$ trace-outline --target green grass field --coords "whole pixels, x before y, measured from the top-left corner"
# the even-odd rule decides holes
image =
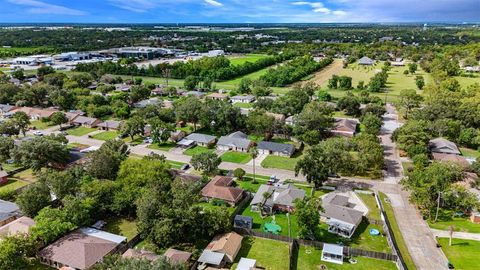
[[[164,142],[166,143],[158,144],[152,144],[148,146],[148,148],[156,150],[167,151],[167,152],[171,150],[172,148],[176,147],[176,144],[172,142]]]
[[[92,136],[93,139],[101,140],[106,141],[114,139],[118,137],[119,133],[115,131],[106,131],[99,133]]]
[[[439,211],[439,216],[437,222],[434,222],[429,220],[427,221],[430,227],[436,229],[449,231],[451,226],[453,226],[455,231],[474,233],[480,233],[480,224],[472,223],[469,218],[465,216],[466,217],[460,217],[454,216],[454,211],[441,210],[443,211]]]
[[[448,259],[453,265],[455,269],[464,270],[474,270],[479,269],[479,261],[478,261],[480,253],[480,241],[467,240],[459,239],[452,239],[452,246],[449,246],[449,238],[439,238],[438,241],[442,246],[442,249]]]
[[[191,148],[190,148],[184,151],[183,154],[190,156],[193,156],[198,154],[207,152],[209,153],[213,153],[215,150],[216,149],[199,146],[196,146]]]
[[[280,236],[281,235],[294,237],[298,237],[298,226],[296,217],[293,213],[289,215],[290,221],[290,227],[289,224],[287,215],[282,213],[283,214],[275,214],[275,221],[281,228]],[[273,217],[268,217],[262,218],[259,213],[251,210],[251,206],[248,206],[242,213],[242,215],[249,216],[253,218],[253,229],[257,231],[264,232],[263,228],[264,224],[272,221]]]
[[[390,222],[392,229],[394,235],[398,245],[399,250],[404,260],[407,267],[407,268],[411,270],[416,269],[415,265],[409,253],[407,246],[407,244],[403,238],[396,220],[391,204],[390,204],[384,201],[387,196],[383,193],[379,193],[380,198],[386,214]]]
[[[136,222],[132,220],[126,219],[127,218],[113,217],[115,218],[110,218],[106,220],[107,224],[103,230],[111,233],[120,235],[126,237],[128,242],[130,240],[138,234]]]
[[[24,186],[28,185],[28,182],[25,182],[18,179],[9,178],[6,184],[0,185],[0,193],[13,191],[18,189]]]
[[[230,60],[231,65],[237,66],[235,65],[241,65],[247,62],[251,62],[252,63],[263,58],[267,57],[267,55],[261,54],[244,54],[246,55],[238,56],[232,56],[227,58]]]
[[[308,269],[310,270],[321,269],[320,266],[324,265],[330,270],[357,270],[361,269],[382,270],[393,270],[397,268],[394,262],[363,257],[355,257],[355,260],[357,260],[357,264],[352,264],[345,260],[342,265],[325,262],[321,260],[321,250],[314,247],[300,245],[298,250],[297,259],[297,264],[295,269],[300,270]]]
[[[372,219],[379,220],[381,220],[380,213],[380,211],[378,207],[374,196],[373,195],[358,193],[355,194],[365,203],[369,210],[368,217]]]
[[[245,164],[249,162],[252,159],[249,153],[248,153],[230,151],[225,153],[219,158],[221,158],[223,162],[229,162],[234,163]]]
[[[83,136],[88,134],[96,130],[95,128],[79,127],[71,129],[69,129],[67,130],[67,134],[74,136]]]
[[[34,174],[32,169],[28,169],[17,173],[11,176],[11,178],[18,179],[28,182],[36,182],[37,180],[36,176]]]
[[[262,161],[261,166],[265,168],[274,168],[287,170],[294,171],[297,163],[300,158],[301,157],[295,157],[291,158],[279,156],[269,155]]]
[[[289,270],[289,248],[288,243],[267,239],[252,237],[245,237],[243,240],[241,249],[236,257],[235,262],[231,269],[236,269],[238,262],[242,257],[249,258],[257,260],[257,266],[262,267],[266,269],[277,270]]]
[[[170,168],[176,169],[180,169],[184,164],[185,166],[185,163],[174,161],[168,160],[166,162],[172,167]]]
[[[475,158],[479,158],[480,156],[480,151],[477,151],[473,149],[465,148],[460,148],[460,150],[463,156]]]
[[[39,120],[35,121],[32,121],[30,126],[34,127],[38,130],[43,130],[53,126],[50,122],[43,122]]]

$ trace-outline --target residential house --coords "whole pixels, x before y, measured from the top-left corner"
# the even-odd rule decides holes
[[[403,58],[396,58],[394,62],[393,60],[391,63],[392,66],[405,66],[405,60],[404,62]]]
[[[173,142],[178,142],[183,139],[186,135],[186,133],[184,131],[179,130],[171,132],[170,136],[170,140]]]
[[[208,95],[205,97],[210,99],[217,100],[224,100],[222,101],[228,100],[228,96],[227,94],[219,93],[212,93]]]
[[[429,141],[429,148],[432,153],[440,153],[447,154],[460,155],[461,153],[455,143],[443,138],[436,138]]]
[[[186,173],[185,172],[181,170],[171,169],[170,172],[173,178],[177,178],[181,179],[184,183],[190,183],[188,184],[195,183],[201,180],[202,177],[197,175]]]
[[[171,248],[170,248],[164,253],[164,257],[172,264],[186,264],[190,259],[192,255],[192,253],[175,249]]]
[[[284,212],[295,212],[295,200],[303,200],[305,197],[305,190],[298,188],[291,184],[287,184],[285,185],[274,186],[272,185],[261,185],[255,194],[250,204],[253,211],[261,211],[268,213],[273,213],[277,211]],[[264,194],[268,194],[268,197],[265,198]]]
[[[375,60],[372,59],[366,56],[365,56],[361,58],[360,58],[358,62],[359,65],[368,65],[370,66],[375,65]]]
[[[224,234],[215,236],[213,240],[209,243],[198,259],[198,262],[205,267],[212,266],[220,268],[224,266],[227,263],[233,263],[242,245],[243,237],[235,232],[230,232]]]
[[[259,152],[259,153],[263,154],[274,155],[278,156],[291,157],[295,151],[295,149],[294,145],[290,144],[286,144],[273,142],[266,141],[262,141],[258,143],[257,148]]]
[[[158,98],[149,98],[151,99],[142,100],[133,104],[133,107],[138,108],[145,108],[148,106],[155,106],[160,105],[162,104],[162,100]]]
[[[247,95],[243,96],[242,95],[238,95],[230,98],[232,104],[233,103],[251,103],[255,101],[255,96],[251,95]]]
[[[66,112],[65,115],[69,123],[71,123],[76,117],[81,116],[81,113],[77,112]]]
[[[131,85],[123,84],[116,84],[115,87],[117,91],[128,92],[130,91],[131,87]]]
[[[109,131],[119,131],[121,127],[122,123],[122,121],[108,120],[98,124],[97,127],[102,130]]]
[[[205,96],[205,93],[198,91],[190,91],[186,93],[183,95],[188,96],[193,96],[198,98],[201,99]]]
[[[44,109],[29,107],[20,107],[10,111],[9,114],[13,114],[17,112],[23,112],[27,114],[30,118],[32,120],[39,120],[43,118],[50,118],[54,113],[58,111],[58,110],[50,108],[48,109]]]
[[[39,252],[39,256],[42,263],[57,268],[66,267],[70,267],[74,269],[87,269],[91,267],[96,263],[100,261],[106,256],[115,252],[121,244],[126,242],[126,237],[117,235],[91,228],[81,228],[62,237]]]
[[[216,176],[201,190],[201,194],[204,199],[208,201],[214,199],[221,200],[233,206],[234,206],[238,203],[243,199],[244,193],[243,189],[233,186],[234,182],[233,177],[221,176]]]
[[[159,259],[161,257],[160,256],[150,251],[145,250],[141,249],[135,249],[129,248],[122,254],[122,258],[125,258],[130,259],[128,258],[137,259],[144,259],[153,262]]]
[[[8,236],[11,236],[19,234],[27,234],[29,233],[31,228],[35,225],[35,221],[29,217],[23,216],[19,218],[0,227],[0,238]]]
[[[257,261],[254,259],[244,258],[242,257],[239,262],[236,268],[236,270],[259,270],[264,268],[257,268]]]
[[[343,246],[339,245],[331,244],[324,243],[322,251],[321,260],[324,261],[337,264],[343,264]]]
[[[2,116],[7,113],[17,108],[17,107],[11,105],[5,104],[0,104],[0,116]]]
[[[0,186],[8,182],[8,173],[0,168]]]
[[[284,123],[286,119],[285,116],[286,115],[274,113],[268,112],[267,111],[266,115],[273,117],[275,120],[280,122]]]
[[[288,117],[285,120],[285,124],[288,125],[293,126],[295,123],[295,117],[297,117],[293,115]]]
[[[247,152],[252,144],[251,140],[247,139],[248,136],[245,133],[238,131],[225,136],[220,137],[220,138],[217,143],[217,149],[223,151],[230,151]]]
[[[458,155],[454,154],[450,154],[434,152],[432,154],[433,160],[446,163],[454,163],[459,165],[460,167],[465,168],[469,167],[471,165],[470,164],[467,159],[463,156]]]
[[[90,117],[82,116],[78,116],[72,120],[71,123],[73,125],[77,126],[81,126],[89,128],[94,128],[103,121],[100,120],[100,119]]]
[[[364,213],[358,210],[354,209],[355,205],[349,202],[349,198],[335,193],[330,193],[322,198],[322,205],[323,209],[320,213],[322,221],[326,222],[328,225],[328,231],[343,237],[350,238],[354,233],[356,229],[362,221]]]
[[[19,217],[22,216],[19,208],[18,205],[12,202],[6,201],[0,199],[0,226],[2,226],[13,221]]]
[[[188,146],[197,145],[201,146],[208,147],[214,144],[215,144],[216,138],[215,136],[205,134],[195,133],[191,133],[191,134],[184,138],[178,142],[178,145],[183,146]]]
[[[337,136],[352,137],[356,134],[357,127],[359,123],[360,122],[356,119],[340,118],[334,118],[334,127],[331,131],[332,134]]]

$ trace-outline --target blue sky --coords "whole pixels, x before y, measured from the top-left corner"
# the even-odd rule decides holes
[[[32,22],[125,23],[197,23],[201,22],[210,23],[284,23],[307,22],[480,22],[480,0],[334,0],[312,1],[284,0],[0,0],[0,22],[15,23]]]

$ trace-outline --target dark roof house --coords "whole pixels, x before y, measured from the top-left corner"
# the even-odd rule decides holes
[[[247,140],[247,135],[242,132],[238,131],[225,136],[220,137],[220,138],[217,143],[217,147],[219,150],[228,151],[230,150],[246,152],[250,147],[252,143],[252,141],[248,139]]]
[[[201,195],[208,200],[211,199],[219,199],[224,201],[232,205],[236,205],[243,197],[244,192],[243,189],[232,186],[234,182],[233,177],[221,176],[215,176],[201,191]]]
[[[285,156],[289,157],[293,155],[295,148],[292,144],[287,144],[272,142],[266,141],[262,141],[258,143],[257,148],[259,151],[265,154],[271,154],[281,156]]]
[[[461,153],[455,143],[443,138],[436,138],[429,141],[429,147],[431,152],[438,153],[451,154],[460,155]]]
[[[305,197],[305,191],[302,189],[300,189],[291,184],[281,185],[280,186],[266,185],[265,184],[260,186],[250,204],[253,211],[258,211],[262,210],[268,213],[271,213],[275,210],[279,210],[285,212],[293,212],[295,209],[295,199],[303,200]],[[269,197],[265,199],[264,195],[265,193],[269,194]]]

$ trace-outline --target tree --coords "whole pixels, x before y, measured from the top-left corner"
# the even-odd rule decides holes
[[[341,98],[340,98],[337,104],[338,109],[343,110],[344,110],[347,115],[353,116],[357,116],[361,113],[360,106],[360,102],[358,98],[352,94],[350,94]]]
[[[328,88],[333,89],[337,89],[338,87],[339,76],[337,75],[333,75],[328,81]]]
[[[9,159],[10,159],[10,153],[11,151],[14,147],[14,141],[12,138],[8,137],[0,136],[0,164],[4,162]]]
[[[412,63],[408,64],[408,67],[409,73],[414,74],[417,70],[417,64],[415,63]]]
[[[144,134],[145,123],[144,119],[139,116],[133,116],[124,123],[121,128],[121,132],[126,135],[130,136],[130,137],[133,142],[135,135],[140,135],[140,136]]]
[[[61,112],[56,112],[50,117],[50,121],[55,125],[59,125],[61,129],[61,125],[68,122],[68,118],[66,117],[65,113]]]
[[[188,90],[194,90],[197,86],[199,82],[199,78],[196,76],[187,76],[184,81],[184,87]]]
[[[218,172],[218,167],[222,161],[221,160],[216,153],[210,152],[206,152],[198,154],[197,154],[192,157],[191,162],[192,166],[197,170],[201,170],[204,174],[209,175],[213,175]]]
[[[246,94],[251,93],[251,89],[252,81],[248,78],[245,77],[241,79],[239,84],[238,87],[238,92],[242,94]]]
[[[194,124],[194,131],[196,131],[198,122],[199,122],[203,111],[204,111],[204,105],[198,98],[194,97],[188,97],[178,101],[174,104],[176,116],[178,121],[190,122]]]
[[[271,137],[273,131],[272,127],[274,126],[275,118],[272,116],[266,114],[265,111],[261,110],[255,110],[250,112],[246,120],[246,124],[247,128],[251,133],[262,136],[267,137]]]
[[[245,170],[244,170],[241,168],[237,168],[233,171],[233,175],[240,180],[242,180],[246,173]]]
[[[28,186],[23,192],[18,195],[16,202],[24,215],[34,218],[40,210],[47,206],[51,204],[51,197],[49,188],[44,183],[38,182]]]
[[[214,100],[207,100],[204,105],[204,109],[200,118],[200,122],[203,128],[207,128],[219,134],[225,135],[233,132],[239,130],[244,129],[245,125],[245,116],[241,114],[240,108],[236,107],[231,104],[227,102]]]
[[[151,90],[144,86],[138,85],[134,85],[136,86],[131,87],[129,97],[130,103],[135,103],[141,100],[147,99],[150,95],[151,94]]]
[[[405,89],[400,92],[400,97],[401,97],[400,101],[400,105],[405,109],[405,118],[408,118],[408,116],[412,109],[420,107],[419,106],[423,99],[422,96],[418,95],[415,90],[411,89]]]
[[[12,71],[11,75],[12,77],[17,79],[19,80],[23,80],[25,78],[24,71],[22,68],[16,68]]]
[[[295,125],[293,130],[294,134],[298,137],[298,139],[310,145],[317,144],[320,140],[329,136],[329,130],[333,125],[333,120],[332,116],[333,110],[327,103],[314,101],[306,105],[302,111],[295,119]]]
[[[14,236],[10,236],[2,237],[2,241],[0,243],[0,269],[3,270],[20,269],[24,269],[28,268],[29,257],[30,258],[35,256],[36,246],[36,242],[30,237],[26,235],[16,235]]]
[[[41,78],[42,78],[46,75],[50,74],[55,73],[55,71],[53,67],[49,66],[42,66],[37,69],[37,76]]]
[[[72,168],[64,171],[48,170],[40,173],[38,177],[40,182],[45,183],[58,200],[62,200],[65,196],[70,195],[74,195],[78,191],[80,187],[80,183],[83,171],[75,168]]]
[[[320,217],[319,212],[321,203],[318,198],[313,198],[305,200],[296,200],[295,205],[298,227],[299,227],[298,236],[302,239],[309,239],[314,240],[317,234],[317,229],[320,224]]]
[[[364,127],[364,131],[369,134],[376,135],[380,134],[381,127],[383,124],[382,120],[377,116],[372,114],[373,113],[367,113],[362,117],[361,122]]]
[[[422,90],[425,85],[424,77],[419,75],[417,75],[415,81],[416,85],[419,90]]]
[[[93,266],[92,270],[108,270],[112,269],[121,270],[128,270],[132,269],[141,270],[187,270],[188,268],[185,264],[173,263],[169,262],[166,258],[162,256],[153,262],[149,260],[145,259],[131,258],[125,258],[118,256],[108,256],[104,258],[101,262],[97,263]]]
[[[17,136],[20,134],[20,130],[18,128],[15,124],[13,120],[8,120],[0,124],[0,134],[4,134],[8,136]]]
[[[43,242],[45,244],[50,243],[74,229],[76,228],[75,224],[68,219],[68,213],[58,208],[52,208],[49,206],[42,209],[35,218],[36,225],[32,229],[31,234],[33,238]]]
[[[256,158],[258,157],[259,153],[257,148],[256,147],[252,147],[249,149],[249,153],[253,161],[253,181],[251,182],[256,183],[257,183],[256,180],[255,165],[256,167]]]
[[[119,140],[109,140],[100,147],[100,149],[90,154],[90,161],[86,165],[86,172],[91,176],[100,179],[107,179],[111,180],[115,179],[117,173],[121,163],[128,157],[129,152],[128,147],[123,141]]]
[[[61,166],[67,163],[69,158],[69,152],[66,145],[59,141],[58,139],[62,140],[63,137],[58,137],[46,136],[44,137],[36,137],[29,141],[24,142],[19,146],[14,148],[11,153],[12,158],[16,163],[34,170],[34,171],[38,171],[42,168],[49,167],[56,167]],[[63,139],[65,139],[64,135]]]
[[[168,141],[171,137],[171,133],[175,131],[175,128],[173,124],[166,123],[161,120],[157,117],[150,120],[149,123],[151,127],[150,135],[154,143],[161,144]]]
[[[18,111],[20,112],[15,112],[12,117],[12,121],[17,128],[22,132],[23,136],[25,136],[26,132],[27,131],[30,124],[30,119],[28,115],[24,112]]]

